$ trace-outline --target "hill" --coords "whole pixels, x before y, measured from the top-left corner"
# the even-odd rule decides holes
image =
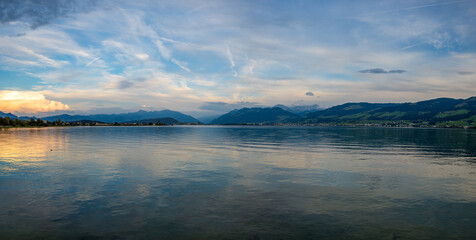
[[[311,105],[295,105],[287,106],[280,104],[273,106],[281,108],[286,111],[297,114],[303,116],[304,116],[309,113],[317,111],[322,109],[319,105],[315,104]]]
[[[198,118],[202,123],[206,124],[210,124],[212,121],[221,116],[220,114],[214,114],[216,115],[211,115],[198,117]]]
[[[333,122],[343,120],[350,118],[360,118],[362,113],[364,113],[375,110],[381,108],[389,107],[398,105],[400,104],[391,103],[385,104],[360,102],[362,103],[347,103],[329,108],[327,109],[310,113],[305,116],[305,121],[310,123],[321,122]]]
[[[44,120],[50,121],[54,121],[58,119],[69,122],[75,122],[85,120],[99,121],[101,122],[112,123],[116,122],[120,123],[124,123],[132,121],[137,121],[146,119],[167,118],[172,118],[185,123],[201,122],[190,115],[186,115],[179,112],[169,110],[155,111],[145,111],[141,110],[136,112],[131,113],[111,114],[80,115],[70,115],[66,114],[41,118]]]
[[[0,111],[0,117],[5,118],[5,117],[9,117],[10,119],[14,119],[19,118],[15,115],[10,113],[5,113]]]
[[[348,103],[308,114],[300,123],[371,123],[394,122],[404,122],[431,125],[445,125],[468,126],[472,126],[476,125],[476,97],[470,97],[472,98],[464,99],[441,98],[411,103],[402,103],[398,104],[394,103],[383,104],[373,103]]]
[[[295,121],[300,118],[300,116],[285,110],[279,107],[274,107],[272,108],[243,108],[238,110],[234,110],[219,117],[212,121],[211,124],[265,124],[286,123],[291,121]]]

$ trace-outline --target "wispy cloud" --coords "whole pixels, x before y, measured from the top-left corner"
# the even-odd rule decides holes
[[[435,3],[418,5],[407,7],[391,9],[387,10],[379,11],[368,13],[365,15],[370,15],[385,14],[402,11],[411,10],[415,10],[424,8],[435,7],[439,6],[456,4],[468,2],[472,1],[470,0],[462,0],[458,1],[450,1]]]
[[[215,1],[209,1],[204,4],[202,4],[188,11],[187,11],[185,15],[191,14],[195,12],[200,11],[200,10],[210,6],[214,4]]]
[[[381,68],[374,68],[370,69],[367,69],[358,71],[361,73],[379,74],[388,74],[399,73],[403,73],[407,71],[403,70],[399,70],[401,69],[393,70],[388,70],[388,71]]]
[[[230,48],[227,44],[226,49],[226,53],[228,60],[229,61],[231,70],[232,70],[234,78],[235,76],[236,78],[238,74],[235,69],[234,69],[236,65],[235,64],[232,53],[231,52]]]
[[[100,59],[98,56],[97,58],[95,58],[86,64],[86,67],[90,66],[92,64]]]
[[[165,47],[165,46],[162,41],[158,40],[155,41],[155,42],[158,49],[160,53],[163,58],[168,60],[169,59],[171,58],[171,53],[169,49]]]
[[[190,72],[190,69],[186,67],[186,63],[179,61],[175,59],[171,59],[171,61],[182,69],[186,71],[186,72]]]

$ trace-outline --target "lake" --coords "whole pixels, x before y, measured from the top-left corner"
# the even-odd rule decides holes
[[[0,129],[0,239],[311,239],[476,239],[476,130],[356,127],[190,126],[167,127],[80,127],[13,129]]]

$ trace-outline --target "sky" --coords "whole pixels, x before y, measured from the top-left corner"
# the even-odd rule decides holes
[[[170,109],[198,116],[214,115],[243,107],[272,106],[278,104],[332,106],[348,102],[412,102],[440,97],[467,98],[476,95],[476,1],[414,0],[382,1],[341,1],[217,0],[132,1],[92,0],[0,0],[0,111],[32,116],[47,116],[61,113],[80,114],[115,113],[136,111]]]

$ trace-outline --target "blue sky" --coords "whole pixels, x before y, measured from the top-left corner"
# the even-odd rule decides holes
[[[43,116],[61,112],[80,113],[113,113],[143,110],[173,109],[198,116],[218,114],[238,107],[304,104],[335,105],[351,101],[386,102],[408,102],[440,97],[466,98],[476,94],[476,1],[236,1],[93,1],[58,1],[11,1],[0,1],[0,111]]]

